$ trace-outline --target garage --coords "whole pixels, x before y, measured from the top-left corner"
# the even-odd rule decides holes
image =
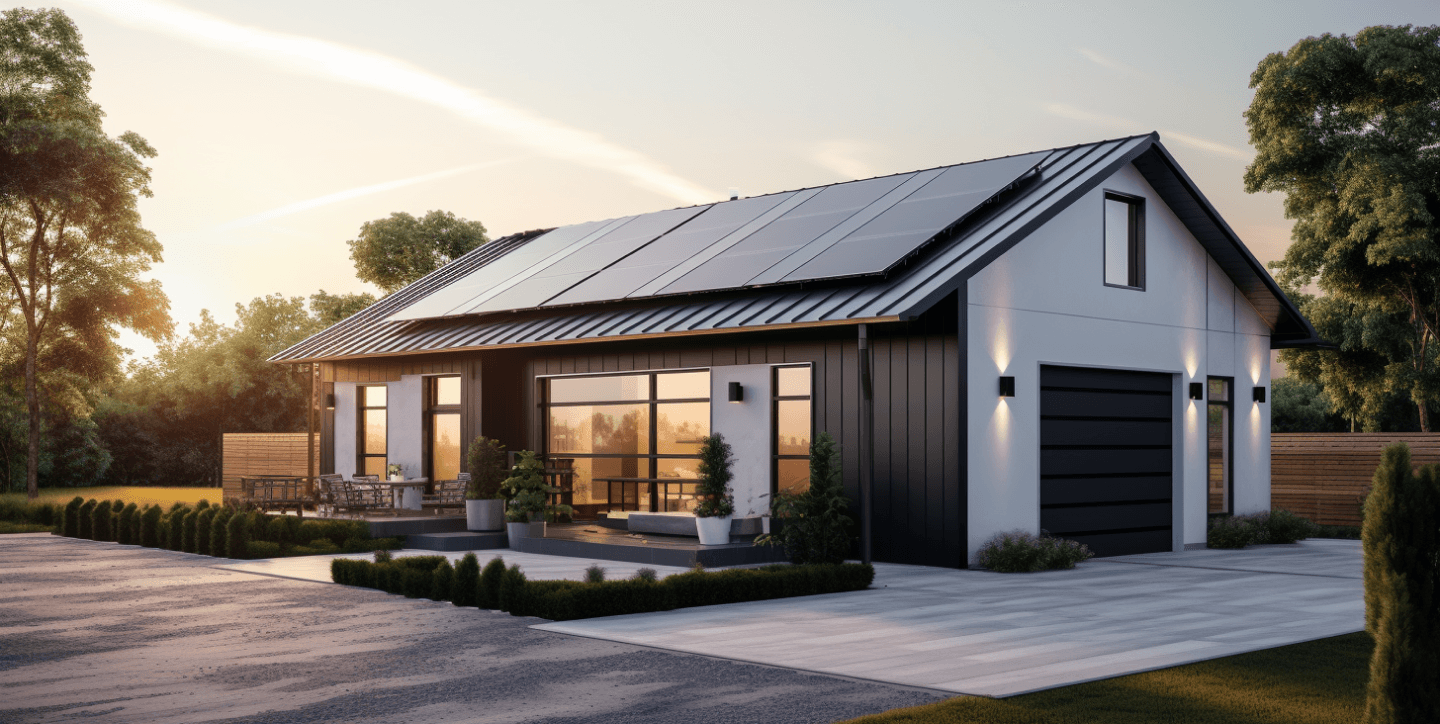
[[[1172,550],[1172,489],[1173,479],[1172,426],[1173,407],[1172,376],[1165,374],[1055,366],[1041,366],[1040,426],[1041,528],[1055,536],[1080,541],[1101,557]]]

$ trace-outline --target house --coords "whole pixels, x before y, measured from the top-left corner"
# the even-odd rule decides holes
[[[575,468],[573,503],[581,518],[616,510],[685,510],[700,436],[722,432],[735,448],[737,515],[759,515],[776,490],[799,490],[808,483],[808,443],[822,430],[841,442],[846,490],[858,502],[868,470],[874,560],[964,568],[983,540],[1016,528],[1081,540],[1103,556],[1204,546],[1207,514],[1269,509],[1269,349],[1319,344],[1316,333],[1153,134],[513,235],[496,240],[274,357],[274,362],[315,364],[322,423],[322,473],[382,472],[387,463],[402,463],[409,474],[445,478],[464,468],[462,443],[482,434]]]

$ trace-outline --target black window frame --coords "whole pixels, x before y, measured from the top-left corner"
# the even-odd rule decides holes
[[[434,418],[435,414],[456,414],[460,416],[460,427],[463,437],[464,425],[464,417],[465,383],[464,376],[459,374],[441,374],[422,376],[423,413],[422,436],[422,475],[430,480],[433,486],[435,479],[433,467],[433,440]],[[442,405],[437,402],[437,379],[452,378],[460,380],[460,401],[452,405]],[[466,464],[463,439],[458,471],[463,471]]]
[[[1145,236],[1145,198],[1138,196],[1107,190],[1102,194],[1101,233],[1102,251],[1102,281],[1106,287],[1139,291],[1146,291]],[[1109,281],[1107,277],[1109,251],[1106,204],[1115,201],[1127,204],[1129,211],[1128,216],[1127,267],[1127,285],[1115,284]]]
[[[810,455],[779,454],[779,407],[781,401],[804,400],[809,401],[810,434],[809,439],[813,445],[815,434],[815,369],[812,363],[773,365],[770,375],[771,396],[770,463],[770,493],[772,502],[778,494],[780,460],[810,459]],[[805,368],[809,370],[810,387],[808,395],[781,395],[779,387],[779,370],[787,368]]]
[[[1207,514],[1216,516],[1233,515],[1235,509],[1234,502],[1234,437],[1235,415],[1235,378],[1222,376],[1206,376],[1206,506]],[[1209,496],[1210,492],[1209,423],[1210,419],[1210,406],[1223,406],[1227,411],[1225,418],[1225,471],[1226,478],[1223,510],[1215,511],[1210,510]],[[1214,401],[1210,388],[1212,382],[1223,382],[1226,386],[1226,399],[1222,401]]]
[[[388,407],[390,396],[388,385],[384,384],[357,384],[356,389],[356,475],[366,475],[368,468],[365,463],[367,458],[380,457],[384,462],[384,467],[389,465],[388,450],[390,417]],[[385,450],[381,455],[368,454],[366,447],[366,414],[367,410],[384,410],[386,419],[385,432]],[[382,406],[367,406],[368,395],[363,391],[368,388],[384,388],[386,392],[386,404]],[[380,476],[385,478],[385,473],[381,472]]]

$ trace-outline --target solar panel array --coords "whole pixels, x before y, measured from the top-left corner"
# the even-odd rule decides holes
[[[558,228],[393,314],[390,320],[412,320],[824,279],[882,274],[1036,168],[1047,152],[942,168]]]

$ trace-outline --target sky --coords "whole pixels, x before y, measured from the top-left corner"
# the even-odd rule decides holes
[[[221,322],[234,322],[234,305],[260,296],[377,291],[355,277],[347,245],[367,220],[440,209],[486,224],[491,236],[721,200],[733,190],[749,196],[1154,131],[1262,263],[1283,256],[1291,232],[1278,195],[1244,193],[1242,176],[1252,154],[1242,114],[1250,102],[1249,77],[1261,59],[1313,34],[1352,34],[1369,25],[1440,24],[1440,2],[1211,2],[1207,3],[885,2],[508,2],[328,0],[59,0],[78,25],[94,68],[91,97],[104,108],[108,133],[135,131],[154,145],[152,197],[140,201],[143,222],[164,244],[164,261],[151,271],[169,296],[178,334],[208,308]],[[141,357],[155,351],[149,341],[125,332],[121,341]]]

